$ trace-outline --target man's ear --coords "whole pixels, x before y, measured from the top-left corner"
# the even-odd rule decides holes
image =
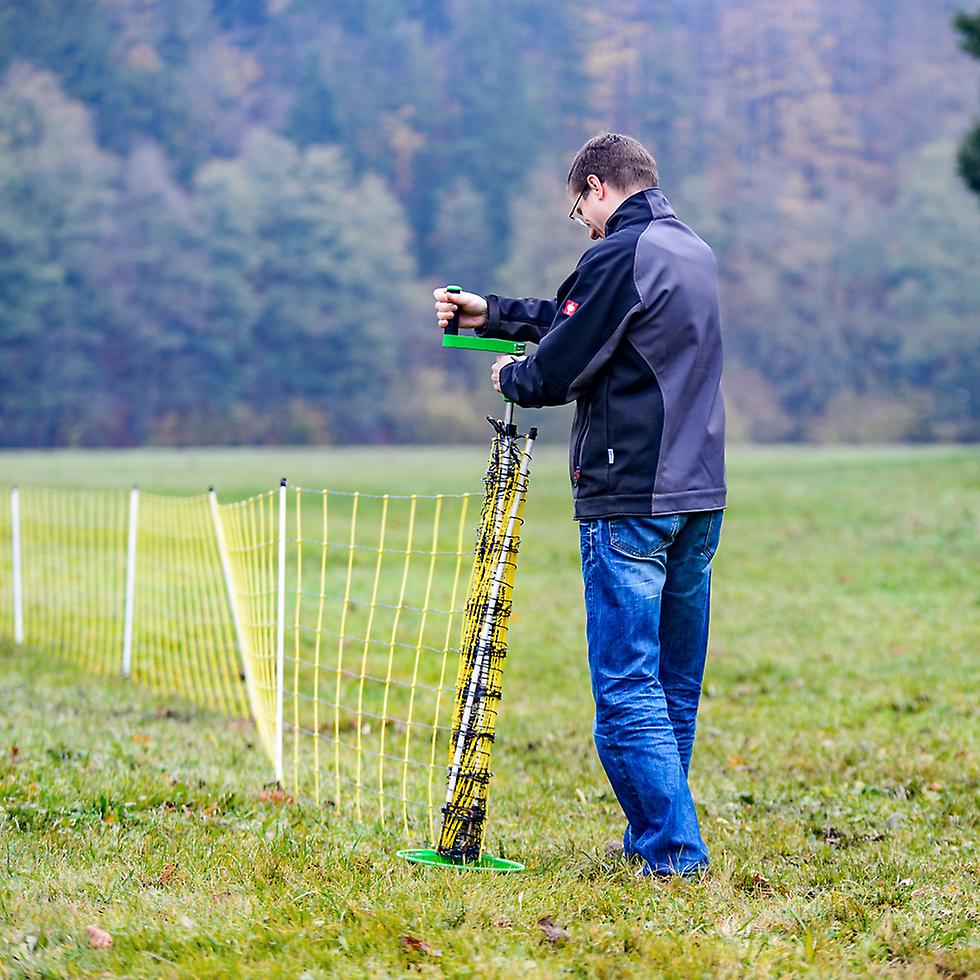
[[[606,192],[605,186],[599,178],[594,174],[589,174],[586,179],[590,189],[594,194],[596,199],[600,201],[604,199]]]

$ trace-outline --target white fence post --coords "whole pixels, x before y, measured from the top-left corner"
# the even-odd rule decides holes
[[[137,531],[138,499],[138,489],[134,486],[131,491],[130,500],[126,583],[122,675],[125,679],[130,677],[132,665],[132,645],[133,637]]]
[[[283,713],[284,677],[285,608],[286,538],[287,481],[282,477],[279,492],[278,572],[277,581],[277,627],[276,650],[276,755],[275,766],[277,779],[281,785],[283,781]]]
[[[13,567],[14,636],[16,645],[23,645],[24,641],[22,561],[20,522],[20,511],[19,490],[16,486],[11,491],[10,507],[11,511]]]

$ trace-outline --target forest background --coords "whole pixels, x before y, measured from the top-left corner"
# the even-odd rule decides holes
[[[127,0],[0,0],[0,447],[439,441],[484,436],[474,402],[491,407],[485,359],[440,348],[429,291],[448,281],[508,295],[551,295],[589,243],[567,216],[564,176],[570,156],[587,137],[606,129],[630,132],[652,147],[668,199],[715,250],[721,275],[727,355],[725,386],[733,438],[761,441],[970,441],[980,439],[980,207],[955,174],[956,148],[978,110],[977,64],[960,50],[952,22],[957,3],[934,0],[613,0],[598,5],[578,0]]]

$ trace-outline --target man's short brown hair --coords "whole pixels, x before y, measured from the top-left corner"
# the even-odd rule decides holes
[[[567,178],[568,187],[573,196],[581,193],[587,185],[587,176],[592,173],[602,182],[611,184],[621,191],[634,192],[659,185],[658,167],[653,157],[640,142],[629,136],[613,133],[605,133],[591,139],[584,144],[573,159]]]

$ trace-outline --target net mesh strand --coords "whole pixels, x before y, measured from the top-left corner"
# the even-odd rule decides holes
[[[497,432],[492,444],[485,484],[486,488],[464,616],[449,757],[446,804],[442,810],[444,818],[437,850],[440,855],[459,862],[480,860],[491,774],[490,765],[502,678],[522,510],[527,488],[527,476],[521,465],[524,454],[500,422],[491,421]]]

